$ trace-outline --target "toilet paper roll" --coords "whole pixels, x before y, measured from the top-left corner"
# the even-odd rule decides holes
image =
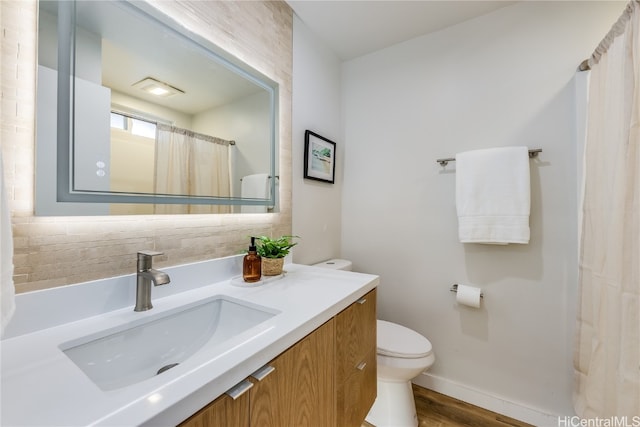
[[[476,308],[480,307],[481,293],[481,289],[476,287],[460,284],[458,284],[457,289],[456,300],[458,304],[460,304]]]

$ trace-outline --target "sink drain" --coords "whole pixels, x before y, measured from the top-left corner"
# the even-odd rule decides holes
[[[178,363],[171,363],[173,364],[169,364],[162,367],[157,371],[156,375],[158,375],[180,364]]]

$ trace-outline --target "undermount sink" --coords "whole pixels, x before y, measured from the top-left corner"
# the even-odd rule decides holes
[[[128,386],[153,377],[185,361],[204,348],[217,348],[216,355],[250,340],[265,330],[256,326],[276,315],[278,311],[225,296],[218,296],[145,319],[142,324],[135,322],[120,327],[107,330],[63,344],[60,348],[97,386],[106,391]]]

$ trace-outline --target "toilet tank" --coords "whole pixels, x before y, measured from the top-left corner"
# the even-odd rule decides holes
[[[331,259],[313,265],[319,267],[334,269],[340,270],[351,271],[352,269],[352,262],[348,260],[340,259]]]

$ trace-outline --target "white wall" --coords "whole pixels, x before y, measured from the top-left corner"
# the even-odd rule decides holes
[[[341,65],[339,59],[320,42],[315,37],[298,18],[294,15],[293,71],[292,155],[293,159],[293,169],[292,188],[293,195],[292,226],[293,233],[301,238],[293,253],[294,262],[309,264],[340,256],[341,220],[341,193],[343,182],[344,142],[341,136],[341,97],[340,93]],[[335,184],[331,184],[303,179],[304,133],[308,129],[336,142],[336,175]]]
[[[538,424],[540,414],[572,414],[571,398],[573,322],[566,317],[576,304],[576,178],[574,76],[578,64],[588,56],[621,13],[625,2],[521,2],[479,18],[345,63],[343,85],[344,107],[344,175],[342,215],[342,256],[354,261],[354,270],[380,274],[379,317],[409,326],[428,337],[434,346],[436,361],[428,375],[419,377],[416,382],[488,407],[503,399],[517,408],[533,409],[532,414],[512,414]],[[443,169],[435,160],[464,150],[521,144],[545,150],[531,164],[532,200],[530,245],[496,246],[458,243],[455,204],[455,162]],[[456,306],[454,294],[448,290],[455,283],[470,283],[483,288],[485,298],[480,310]],[[294,214],[300,215],[301,195],[294,192]],[[511,410],[493,406],[502,413]]]

